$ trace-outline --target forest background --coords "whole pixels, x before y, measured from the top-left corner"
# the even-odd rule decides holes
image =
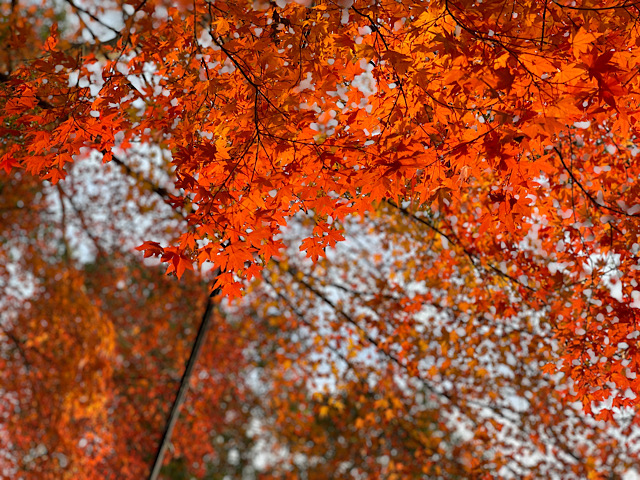
[[[147,477],[206,305],[213,305],[208,331],[160,478],[549,478],[632,479],[638,475],[638,328],[639,176],[637,136],[640,44],[637,3],[602,0],[489,0],[268,2],[263,0],[48,2],[14,1],[0,3],[0,408],[0,474],[4,478],[42,479],[141,478]]]

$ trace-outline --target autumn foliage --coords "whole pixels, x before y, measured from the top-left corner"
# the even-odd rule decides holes
[[[639,5],[618,0],[486,0],[274,2],[259,0],[65,2],[61,5],[16,1],[0,5],[0,267],[0,474],[5,478],[143,478],[147,472],[210,290],[223,290],[163,474],[165,478],[622,478],[638,461],[640,263],[640,164],[637,160],[640,77]]]

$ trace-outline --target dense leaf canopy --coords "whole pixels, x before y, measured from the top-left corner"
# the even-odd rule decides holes
[[[7,478],[140,478],[146,474],[209,292],[216,285],[223,292],[164,473],[166,477],[355,478],[617,478],[637,463],[638,362],[640,163],[636,161],[640,55],[637,3],[606,0],[487,0],[270,2],[261,0],[132,1],[39,3],[17,1],[0,4],[0,251],[0,392],[0,473]]]

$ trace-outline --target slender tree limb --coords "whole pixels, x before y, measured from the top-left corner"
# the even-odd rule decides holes
[[[628,2],[616,5],[603,7],[589,7],[568,5],[564,5],[554,0],[553,1],[554,4],[563,9],[567,9],[581,11],[591,11],[598,12],[602,11],[619,9],[623,9],[640,5],[640,2]]]
[[[148,480],[156,480],[160,472],[165,454],[168,447],[173,430],[178,419],[180,408],[187,394],[190,379],[206,336],[214,304],[212,299],[220,293],[220,288],[215,288],[208,298],[207,302],[196,337],[175,398],[168,415],[163,434],[157,448],[154,460],[149,475]],[[217,270],[215,277],[217,278],[221,270]]]
[[[562,154],[558,148],[554,146],[554,150],[558,155],[559,159],[562,165],[569,175],[575,185],[577,185],[591,203],[598,208],[605,209],[623,216],[636,218],[640,217],[640,214],[631,214],[624,211],[599,202],[582,184],[576,177],[573,173],[572,169],[567,166],[565,162]]]
[[[541,39],[540,44],[541,42],[541,51],[544,47],[545,26],[546,24],[546,17],[548,6],[548,0],[545,0],[544,8],[542,18],[542,22]]]
[[[452,236],[447,234],[425,219],[417,216],[411,212],[397,204],[392,200],[388,199],[384,201],[415,221],[428,227],[440,235],[452,244],[460,247],[475,268],[484,267],[491,270],[501,277],[530,291],[535,292],[536,289],[525,284],[518,279],[504,272],[490,262],[483,266],[480,257],[472,252],[458,241],[453,239]]]

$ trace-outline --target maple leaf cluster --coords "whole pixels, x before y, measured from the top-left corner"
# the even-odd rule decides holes
[[[209,468],[274,478],[343,475],[398,478],[425,475],[431,478],[513,476],[578,478],[620,475],[638,460],[632,442],[640,393],[638,336],[640,196],[637,135],[640,43],[636,5],[603,0],[505,2],[494,0],[264,2],[260,0],[66,2],[63,9],[17,1],[1,5],[0,102],[1,280],[7,293],[1,304],[3,388],[1,440],[7,472],[31,478],[75,478],[97,469],[137,478],[147,472],[151,446],[136,446],[161,423],[208,292],[219,287],[224,295],[181,428],[197,433],[199,442],[177,441],[169,468],[205,475]],[[263,446],[287,458],[256,467]],[[155,258],[183,283],[158,274]],[[53,391],[56,402],[43,401]]]

